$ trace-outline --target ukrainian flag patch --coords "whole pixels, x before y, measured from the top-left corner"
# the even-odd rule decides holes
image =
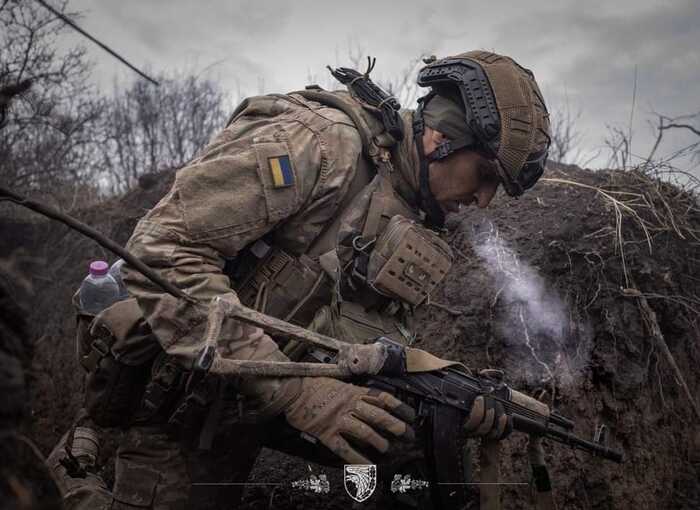
[[[268,162],[272,178],[274,188],[279,188],[292,186],[294,183],[294,175],[292,169],[290,160],[288,155],[282,155],[268,158]]]

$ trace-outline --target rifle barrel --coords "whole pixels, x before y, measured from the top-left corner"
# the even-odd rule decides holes
[[[573,448],[582,450],[609,460],[619,463],[623,463],[623,453],[612,449],[603,444],[583,439],[567,431],[552,427],[545,426],[541,423],[520,415],[514,413],[513,418],[513,425],[515,429],[524,432],[535,435],[539,435],[569,446]]]

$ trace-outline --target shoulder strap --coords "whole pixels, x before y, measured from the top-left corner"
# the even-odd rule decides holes
[[[393,167],[391,161],[391,148],[398,142],[385,128],[383,123],[370,112],[377,109],[361,102],[348,93],[342,92],[331,92],[316,87],[292,93],[302,97],[340,110],[347,114],[355,125],[361,138],[363,154],[367,160],[371,161],[380,176],[380,183],[379,188],[373,197],[362,237],[373,238],[376,234],[380,227],[379,223],[383,212],[387,208],[385,203],[389,196],[393,196],[392,185],[395,179]],[[355,186],[355,191],[349,190],[340,209],[341,213],[361,188]],[[316,247],[328,244],[323,242],[315,243]],[[327,232],[322,233],[321,238],[326,239]],[[370,181],[365,174],[365,184]]]
[[[340,110],[350,117],[358,130],[362,143],[362,148],[364,156],[373,163],[379,173],[391,179],[392,170],[390,150],[397,142],[386,130],[381,122],[372,116],[367,109],[372,107],[368,105],[363,105],[347,93],[325,91],[319,87],[290,93]]]
[[[335,220],[329,222],[317,236],[311,244],[306,253],[312,258],[316,258],[335,247],[337,234],[340,226],[340,219],[343,213],[355,198],[373,179],[374,173],[367,163],[362,163],[357,166],[355,175],[346,193],[338,207]]]

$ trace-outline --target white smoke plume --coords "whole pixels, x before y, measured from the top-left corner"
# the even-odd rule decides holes
[[[504,367],[512,376],[521,377],[530,383],[551,385],[553,394],[555,386],[567,386],[573,383],[587,361],[580,358],[580,350],[573,348],[578,352],[574,361],[566,354],[567,336],[573,331],[585,333],[589,328],[582,324],[572,324],[570,311],[556,291],[548,286],[546,281],[539,272],[521,260],[517,253],[501,235],[493,224],[472,237],[473,250],[485,263],[486,268],[497,284],[491,306],[499,311],[497,329],[510,346],[522,345],[528,354],[528,359],[518,359],[512,367]]]

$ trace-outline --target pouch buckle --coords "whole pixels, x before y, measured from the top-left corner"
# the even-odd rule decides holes
[[[100,338],[98,338],[91,343],[91,349],[97,352],[101,357],[105,357],[109,354],[110,350],[109,346]]]
[[[101,338],[96,338],[90,345],[90,352],[80,360],[81,365],[90,373],[97,371],[101,360],[110,354],[110,346]]]
[[[366,241],[360,234],[352,239],[352,245],[353,249],[357,251],[362,253],[367,254],[367,249],[371,247],[375,243],[377,239],[376,237]]]

